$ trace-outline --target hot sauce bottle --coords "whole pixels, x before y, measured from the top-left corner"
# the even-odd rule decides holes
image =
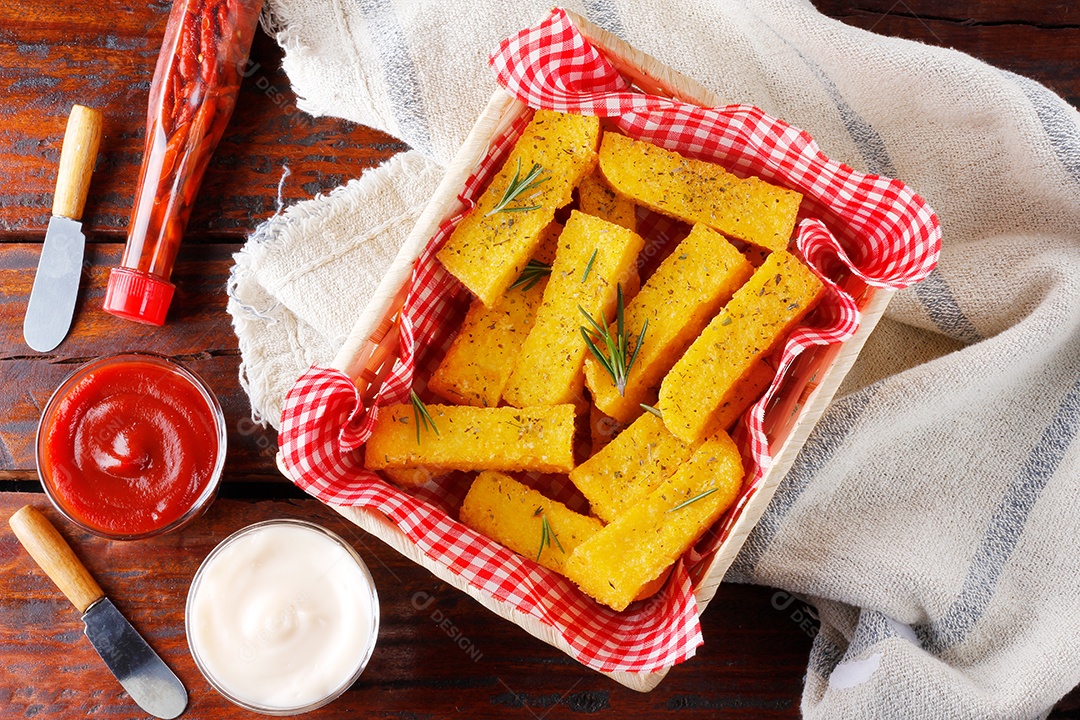
[[[170,279],[178,249],[205,171],[233,111],[263,0],[176,0],[170,14],[150,91],[144,154],[122,264],[111,270],[104,305],[106,312],[132,320],[158,326],[163,324],[175,289]]]

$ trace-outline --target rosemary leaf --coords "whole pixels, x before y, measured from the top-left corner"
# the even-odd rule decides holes
[[[487,217],[502,212],[524,212],[539,209],[540,205],[521,206],[512,208],[507,206],[530,190],[534,189],[549,179],[550,175],[541,177],[546,171],[541,165],[534,163],[530,171],[522,179],[521,174],[521,161],[518,157],[515,175],[511,180],[498,203],[484,216]]]
[[[416,436],[417,444],[421,444],[421,427],[426,431],[434,431],[437,436],[440,432],[425,405],[414,391],[410,391],[410,401],[413,407],[416,430]]]
[[[621,396],[624,396],[629,373],[642,346],[649,321],[644,323],[636,341],[633,352],[629,352],[629,339],[626,332],[623,291],[620,283],[617,287],[616,331],[615,336],[611,335],[609,328],[602,326],[583,308],[579,305],[579,310],[588,322],[592,329],[581,326],[580,329],[588,349],[611,378]],[[605,346],[603,352],[598,345],[597,339]]]
[[[718,491],[718,488],[714,487],[695,496],[675,506],[667,511],[669,513],[677,511],[706,497]]]
[[[662,415],[660,410],[652,406],[640,402],[640,407],[646,411],[662,419]]]
[[[550,545],[549,533],[550,529],[546,519],[546,514],[542,518],[541,538],[540,545],[535,559],[538,561],[545,547],[551,546]]]
[[[648,329],[648,319],[646,319],[638,336],[635,342],[634,350],[626,364],[626,371],[627,375],[634,364],[642,346],[646,330]],[[624,344],[625,342],[625,335],[623,335]]]
[[[559,550],[564,554],[566,552],[558,538],[556,533],[549,527],[549,534],[550,538],[554,540]],[[543,520],[546,524],[546,515]]]
[[[526,292],[534,287],[545,277],[550,275],[551,271],[551,266],[535,260],[529,260],[518,279],[510,286],[510,290],[519,287]]]
[[[551,528],[545,514],[541,516],[542,525],[541,528],[541,539],[540,548],[535,559],[539,559],[545,547],[550,547],[552,538],[560,551],[565,554],[565,550],[558,538]]]
[[[583,284],[586,281],[592,269],[597,255],[598,249],[594,249],[594,250],[586,266],[582,276],[581,281]]]
[[[498,210],[498,212],[507,213],[513,213],[533,211],[541,208],[541,205],[528,205],[530,206],[509,207],[505,207]],[[487,215],[493,214],[491,212]]]

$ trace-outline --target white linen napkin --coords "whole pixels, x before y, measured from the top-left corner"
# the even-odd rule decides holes
[[[826,19],[805,2],[676,0],[660,5],[639,0],[576,0],[565,5],[731,101],[751,103],[810,132],[827,154],[858,169],[900,178],[931,202],[943,225],[943,250],[938,268],[926,281],[898,294],[733,567],[728,579],[772,585],[812,602],[822,619],[809,661],[802,707],[806,718],[1020,718],[1040,716],[1080,681],[1080,441],[1080,115],[1042,85],[953,51],[875,35]],[[242,374],[256,417],[276,425],[285,392],[308,365],[329,362],[495,85],[486,59],[500,39],[543,18],[551,5],[531,0],[464,6],[447,0],[268,0],[267,24],[285,50],[285,67],[304,111],[341,117],[385,130],[414,148],[329,195],[295,205],[258,228],[236,260],[229,302],[243,357]]]

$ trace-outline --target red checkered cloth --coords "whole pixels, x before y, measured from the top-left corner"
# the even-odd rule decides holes
[[[399,358],[370,407],[364,407],[353,382],[338,371],[313,367],[298,380],[286,399],[279,445],[294,483],[328,504],[368,507],[380,511],[433,561],[452,570],[474,588],[554,628],[566,641],[578,661],[599,671],[653,672],[690,658],[703,640],[687,565],[717,546],[754,492],[770,462],[766,412],[788,369],[806,348],[847,340],[859,326],[858,305],[829,278],[855,274],[869,286],[899,289],[924,278],[936,264],[941,234],[935,215],[922,199],[899,181],[862,174],[824,157],[810,136],[752,107],[739,105],[708,109],[636,92],[579,32],[558,8],[540,24],[504,41],[490,59],[502,86],[532,107],[609,117],[626,134],[696,158],[718,162],[736,173],[754,175],[804,193],[803,216],[796,233],[796,249],[827,283],[828,295],[806,324],[796,329],[777,353],[778,374],[763,398],[749,411],[738,433],[750,464],[745,491],[705,543],[678,563],[663,591],[619,614],[595,603],[560,576],[470,530],[454,519],[461,493],[460,478],[440,478],[410,495],[364,469],[358,448],[366,441],[381,405],[404,402],[411,388],[421,390],[428,370],[445,348],[461,317],[462,289],[433,257],[462,215],[444,221],[417,261],[400,321]],[[528,121],[527,113],[496,142],[459,196],[468,210]],[[663,229],[663,221],[644,224]]]

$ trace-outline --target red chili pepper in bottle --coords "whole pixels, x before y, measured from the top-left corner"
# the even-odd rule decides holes
[[[107,313],[153,325],[163,325],[174,290],[170,277],[179,247],[201,180],[234,108],[263,0],[174,0],[150,90],[145,148],[122,265],[111,270],[104,305]]]

